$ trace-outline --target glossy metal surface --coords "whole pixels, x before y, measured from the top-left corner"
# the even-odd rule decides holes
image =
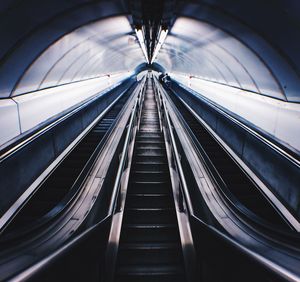
[[[215,103],[227,111],[234,115],[244,123],[245,123],[269,136],[269,138],[274,140],[298,154],[300,153],[300,143],[299,126],[300,104],[296,103],[290,103],[286,101],[281,101],[277,99],[256,94],[252,92],[229,86],[208,81],[200,78],[187,76],[187,75],[174,73],[170,75],[188,90],[193,90],[193,94],[200,97],[204,97]]]
[[[252,258],[258,265],[266,267],[271,271],[277,274],[286,281],[300,281],[298,268],[299,258],[291,247],[287,247],[285,244],[279,245],[277,239],[271,240],[269,236],[265,237],[256,229],[249,228],[244,221],[239,219],[235,213],[228,207],[219,192],[215,182],[203,160],[200,153],[184,127],[175,111],[170,111],[170,118],[173,123],[175,131],[183,148],[184,153],[193,172],[198,189],[197,192],[191,192],[190,187],[187,193],[196,197],[196,193],[200,192],[206,204],[214,217],[226,231],[226,234],[216,225],[210,222],[208,224],[201,219],[199,212],[194,210],[198,207],[193,204],[187,208],[191,217],[196,219],[197,224],[204,225],[204,229],[209,229],[211,233],[217,233],[225,240],[229,239],[230,243],[234,245],[241,252]],[[162,90],[163,96],[165,97],[167,108],[172,109],[174,106],[166,93]],[[197,236],[201,241],[201,234],[193,234],[195,241]],[[228,238],[228,233],[231,237],[231,239]],[[228,258],[230,261],[230,254]]]
[[[156,97],[160,109],[161,125],[162,123],[165,138],[165,142],[169,161],[169,167],[175,204],[178,223],[185,266],[186,271],[189,282],[196,281],[197,274],[198,270],[196,268],[196,254],[189,219],[189,214],[193,214],[193,210],[186,180],[181,163],[181,157],[178,151],[169,114],[170,107],[169,109],[167,106],[158,81],[154,79],[154,83],[156,90]]]
[[[132,93],[124,107],[116,125],[112,129],[106,141],[96,153],[94,161],[90,162],[87,171],[88,175],[84,175],[85,177],[80,190],[68,209],[64,210],[60,217],[46,225],[47,232],[41,234],[38,232],[31,236],[29,241],[25,240],[19,244],[14,243],[11,245],[8,240],[6,247],[6,255],[5,260],[1,262],[0,275],[2,280],[7,278],[12,275],[17,275],[16,270],[20,271],[37,261],[36,265],[23,273],[27,277],[37,274],[45,261],[41,262],[42,256],[53,256],[48,254],[61,246],[62,242],[66,242],[81,227],[85,226],[87,217],[94,207],[97,197],[111,191],[103,192],[106,188],[106,183],[111,181],[107,172],[110,171],[111,165],[117,159],[118,145],[122,141],[128,120],[130,118],[131,110],[135,102],[137,95],[136,91]],[[97,234],[97,243],[99,238],[103,244],[106,244],[108,231],[103,230],[102,235]],[[109,221],[112,215],[108,213],[108,209],[103,209],[100,214],[101,218]],[[108,196],[100,199],[101,203],[107,206],[109,200]],[[91,259],[90,254],[95,251],[90,250],[86,255],[89,257],[90,264],[97,261]],[[93,250],[97,250],[99,245],[91,246]],[[83,255],[81,247],[79,249],[80,257]],[[63,245],[61,252],[66,248]],[[62,276],[61,272],[56,275]],[[82,274],[77,274],[78,276],[82,277]],[[36,255],[31,255],[34,251]],[[116,199],[111,200],[116,202]],[[105,250],[102,250],[103,255]],[[17,276],[22,277],[23,275]]]
[[[125,204],[131,166],[136,134],[139,126],[140,118],[140,113],[144,95],[144,91],[146,76],[144,76],[139,85],[137,91],[138,95],[132,110],[129,122],[127,126],[127,131],[125,140],[121,154],[116,177],[112,191],[112,199],[109,206],[109,214],[113,215],[106,253],[105,270],[106,274],[105,275],[107,282],[111,282],[114,281],[118,250],[121,232],[121,229]]]

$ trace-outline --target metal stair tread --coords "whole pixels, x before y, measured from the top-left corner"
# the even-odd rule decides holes
[[[132,181],[129,183],[144,184],[148,184],[146,185],[150,184],[157,185],[163,184],[170,185],[169,182],[170,181]]]
[[[128,193],[129,196],[142,197],[168,197],[171,195],[168,193],[152,193],[154,194],[148,193],[149,194],[143,193]]]
[[[177,225],[173,223],[162,223],[152,224],[154,223],[144,224],[138,223],[134,224],[130,223],[127,223],[123,225],[125,226],[123,227],[127,228],[142,229],[156,229],[154,228],[160,229],[164,229],[169,228],[174,229],[172,228],[177,228]]]
[[[169,207],[155,208],[139,208],[127,207],[126,210],[131,211],[173,211],[174,209],[173,207]]]
[[[168,172],[166,171],[154,171],[150,170],[152,171],[148,170],[136,170],[132,171],[135,173],[148,174],[168,174]]]
[[[118,270],[118,274],[135,275],[151,275],[155,276],[160,275],[175,275],[173,274],[181,275],[184,273],[181,265],[170,265],[166,264],[162,265],[163,264],[159,264],[157,265],[148,265],[128,266],[121,266]]]
[[[136,249],[143,250],[150,250],[171,249],[175,249],[179,247],[180,247],[180,245],[176,243],[172,242],[173,243],[165,242],[156,242],[152,243],[148,242],[144,243],[145,242],[140,242],[138,243],[125,243],[121,244],[120,249],[123,250],[138,250]]]

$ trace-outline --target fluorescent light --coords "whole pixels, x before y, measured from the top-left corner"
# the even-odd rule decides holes
[[[155,48],[153,55],[151,59],[151,64],[152,64],[156,57],[164,42],[166,38],[168,31],[169,30],[161,30],[158,42]]]
[[[144,41],[143,33],[141,29],[137,30],[139,29],[135,29],[135,31],[137,35],[137,37],[139,41],[140,45],[146,60],[149,65],[149,60],[148,55],[146,49],[146,47]]]

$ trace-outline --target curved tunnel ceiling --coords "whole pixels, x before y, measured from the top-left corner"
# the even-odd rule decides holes
[[[12,92],[12,96],[49,87],[87,79],[107,74],[125,71],[133,71],[137,64],[143,63],[143,55],[141,50],[133,35],[130,24],[126,16],[117,16],[86,25],[64,36],[53,44],[36,59],[24,73]]]
[[[236,15],[242,16],[238,12],[234,16],[220,10],[213,5],[185,5],[179,14],[156,61],[162,65],[167,71],[181,73],[251,91],[260,94],[291,102],[300,102],[300,85],[298,67],[288,58],[293,56],[293,62],[296,63],[299,55],[291,50],[286,54],[277,46],[282,45],[282,38],[277,39],[273,46],[270,41],[260,35],[261,30],[256,31],[244,23],[236,19]],[[260,22],[255,16],[262,4],[258,4],[251,7],[254,16],[252,21]],[[299,44],[293,35],[288,42],[292,40],[294,45]],[[294,32],[299,35],[299,30],[293,25]],[[232,1],[215,1],[220,4]],[[265,23],[270,19],[265,15]],[[291,32],[290,27],[284,34]],[[274,10],[270,9],[268,15]]]
[[[0,47],[0,97],[3,98],[15,96],[54,86],[83,80],[113,73],[127,72],[132,73],[136,67],[144,62],[143,54],[135,37],[131,24],[131,19],[124,4],[120,1],[32,1],[16,4],[12,2],[12,6],[1,4],[5,6],[7,10],[3,11],[3,16],[0,21],[2,28],[0,34],[4,43]],[[10,26],[8,33],[4,26]],[[12,20],[18,18],[18,21]]]
[[[181,73],[247,90],[286,101],[300,102],[299,84],[300,46],[294,36],[299,35],[299,21],[298,17],[299,5],[296,1],[273,1],[271,9],[268,4],[261,1],[243,1],[239,3],[231,0],[199,1],[191,3],[178,1],[175,22],[155,62],[167,71]],[[0,73],[0,98],[10,97],[49,87],[117,72],[132,71],[145,60],[134,34],[128,5],[128,1],[48,0],[11,1],[7,0],[0,3],[1,20]]]

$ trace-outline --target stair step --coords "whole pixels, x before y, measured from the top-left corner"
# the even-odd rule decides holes
[[[139,141],[139,138],[143,138],[156,139],[161,139],[163,138],[161,133],[156,133],[146,132],[148,133],[144,132],[138,132],[137,137]]]
[[[133,170],[150,171],[158,171],[156,172],[164,171],[168,173],[169,173],[168,168],[168,164],[166,163],[151,162],[147,161],[142,161],[144,162],[135,162],[132,164],[132,168]]]
[[[138,156],[134,156],[136,157],[133,160],[133,164],[135,163],[152,164],[152,165],[163,164],[168,165],[168,161],[166,157],[160,157],[154,156],[152,157],[142,158]]]
[[[141,143],[137,143],[136,146],[137,149],[146,149],[144,150],[150,149],[154,150],[156,149],[165,150],[165,148],[164,143],[160,142],[162,143],[153,143],[155,142],[150,143],[140,142]]]
[[[149,224],[162,223],[172,223],[176,222],[176,218],[175,209],[173,208],[126,208],[126,205],[125,207],[124,222],[129,223],[145,223]]]
[[[155,208],[170,207],[174,207],[173,200],[170,194],[128,194],[127,197],[127,206],[133,207],[136,208],[143,208],[141,207],[147,208],[151,208],[151,207]]]
[[[118,274],[135,275],[149,275],[153,276],[164,275],[162,276],[169,275],[178,275],[183,274],[183,270],[181,265],[165,264],[166,265],[160,264],[156,264],[158,265],[146,265],[130,266],[126,266],[120,267]]]
[[[137,181],[137,182],[141,181],[156,182],[163,181],[167,181],[171,178],[169,178],[169,174],[163,171],[133,171],[131,175],[131,181]]]
[[[184,276],[183,275],[169,276],[168,277],[162,276],[158,276],[152,277],[151,275],[149,276],[140,276],[124,275],[120,275],[116,277],[116,282],[184,282],[185,280]]]
[[[161,264],[168,263],[177,264],[181,262],[181,246],[177,243],[128,243],[120,245],[119,254],[119,264],[129,265],[136,264],[136,265],[145,264],[149,265],[152,264]]]
[[[144,181],[130,181],[128,190],[129,188],[130,193],[141,193],[145,194],[150,193],[166,193],[171,192],[171,185],[169,181],[156,181],[158,182],[150,181],[152,182]]]
[[[156,145],[154,144],[159,144],[164,147],[164,141],[160,139],[147,139],[145,140],[137,140],[136,143],[139,144],[152,144]]]
[[[166,155],[135,155],[134,157],[134,161],[137,162],[150,162],[163,163],[167,163],[167,159]]]
[[[146,148],[137,147],[135,148],[135,152],[137,155],[148,156],[165,156],[166,153],[165,148]]]
[[[153,242],[151,243],[158,242],[175,242],[179,240],[179,236],[177,224],[173,223],[161,224],[156,223],[154,224],[124,224],[122,233],[121,237],[122,241],[127,242]]]

